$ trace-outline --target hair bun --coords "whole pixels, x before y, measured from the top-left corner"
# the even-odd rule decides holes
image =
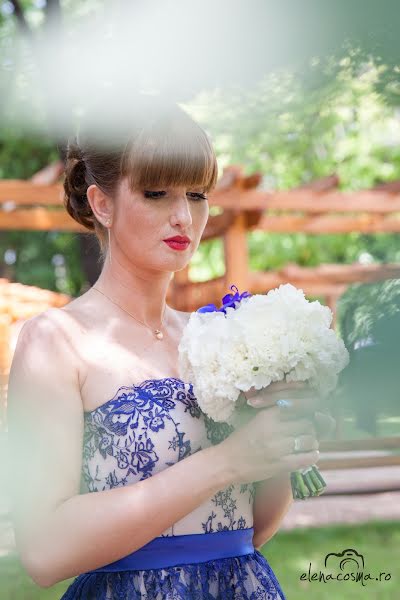
[[[93,221],[94,215],[88,200],[87,195],[88,182],[86,165],[82,151],[76,143],[68,146],[67,156],[65,168],[64,191],[64,205],[71,217],[84,226],[91,230],[95,229]]]

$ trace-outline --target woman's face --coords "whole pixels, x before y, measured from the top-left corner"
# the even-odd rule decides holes
[[[209,211],[207,195],[202,188],[195,188],[180,187],[130,191],[127,178],[123,178],[120,184],[117,198],[115,203],[112,223],[113,251],[116,244],[119,250],[128,260],[143,268],[172,272],[183,269],[196,251],[208,219]],[[164,240],[175,236],[186,236],[191,239],[189,245],[184,249],[173,249]]]

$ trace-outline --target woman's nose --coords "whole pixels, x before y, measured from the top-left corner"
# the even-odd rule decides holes
[[[192,224],[192,218],[189,201],[186,197],[185,199],[180,199],[176,202],[174,211],[171,219],[173,224],[179,223],[186,227]]]

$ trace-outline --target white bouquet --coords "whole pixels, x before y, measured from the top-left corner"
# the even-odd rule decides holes
[[[264,294],[239,293],[236,286],[230,286],[237,292],[222,297],[223,306],[219,309],[213,304],[207,305],[192,313],[184,330],[179,346],[179,368],[182,379],[191,381],[200,409],[215,421],[224,421],[233,424],[241,393],[253,387],[257,390],[267,387],[270,383],[280,381],[306,382],[318,391],[322,399],[336,387],[338,374],[348,363],[349,355],[343,342],[330,327],[332,320],[332,310],[316,301],[311,302],[306,299],[303,291],[290,284],[285,284]],[[322,492],[325,484],[317,468],[313,467],[291,475],[294,498],[302,498]]]

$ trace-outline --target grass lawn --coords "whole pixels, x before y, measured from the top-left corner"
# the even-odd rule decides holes
[[[277,577],[288,600],[304,599],[311,600],[343,600],[368,599],[393,600],[399,598],[400,580],[399,555],[400,550],[400,522],[375,522],[358,526],[351,525],[281,531],[268,543],[262,549]],[[36,586],[23,570],[16,557],[4,558],[0,559],[0,600],[59,600],[73,578],[46,589]],[[365,581],[363,586],[361,582],[345,581],[301,581],[300,577],[303,572],[307,573],[311,562],[311,574],[323,571],[326,575],[328,571],[324,566],[325,556],[329,553],[339,553],[348,548],[352,548],[364,557],[364,574],[369,573],[374,577],[379,576],[380,571],[392,574],[389,581]],[[333,566],[329,572],[337,573]]]
[[[262,548],[262,553],[266,556],[274,571],[288,600],[347,600],[366,599],[394,600],[399,598],[400,582],[400,522],[373,522],[357,526],[352,525],[334,526],[309,529],[303,528],[290,531],[280,532]],[[364,577],[368,572],[375,580],[353,581],[332,581],[308,580],[309,565],[311,562],[311,574],[322,572],[325,576],[329,573],[335,575],[341,572],[332,562],[331,568],[325,568],[324,563],[326,555],[330,553],[339,553],[348,548],[355,550],[364,557]],[[376,581],[375,577],[379,577],[380,571],[391,574],[390,580]],[[350,563],[341,573],[356,571]],[[307,579],[302,581],[300,577],[302,573],[307,573]],[[338,558],[334,564],[338,566]]]

